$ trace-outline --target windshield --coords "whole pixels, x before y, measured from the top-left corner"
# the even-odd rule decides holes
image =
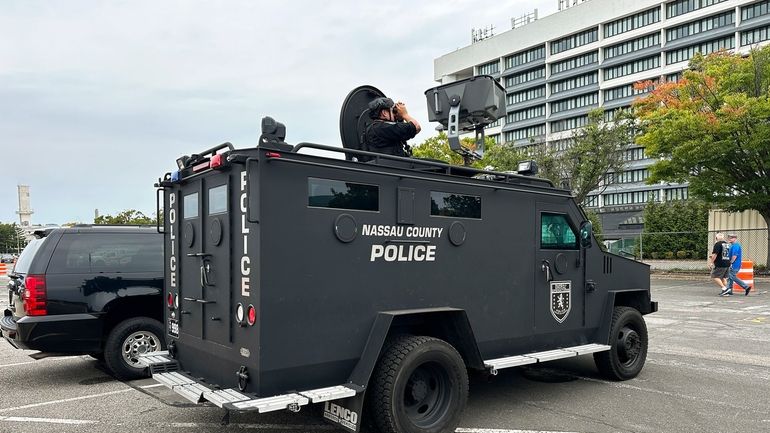
[[[15,273],[26,274],[33,259],[37,251],[45,240],[45,238],[41,239],[35,239],[30,242],[24,249],[18,259],[15,265],[14,270]]]

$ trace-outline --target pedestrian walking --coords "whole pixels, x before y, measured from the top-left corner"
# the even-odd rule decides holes
[[[712,253],[709,260],[709,268],[712,270],[710,276],[721,289],[719,296],[731,296],[732,294],[730,290],[726,286],[729,273],[730,263],[730,249],[729,245],[725,240],[723,233],[717,233],[715,236],[715,243],[712,249]]]
[[[751,290],[751,286],[740,279],[737,275],[741,268],[742,256],[742,248],[740,244],[737,240],[737,235],[732,233],[728,235],[728,241],[730,245],[730,263],[731,265],[728,272],[728,277],[726,286],[730,294],[732,294],[732,288],[734,283],[744,289],[744,296],[747,296]]]

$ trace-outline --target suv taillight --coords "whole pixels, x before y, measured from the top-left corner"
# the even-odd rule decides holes
[[[47,299],[45,279],[44,275],[28,275],[24,280],[25,290],[23,293],[23,304],[27,315],[32,316],[43,316],[47,314]]]

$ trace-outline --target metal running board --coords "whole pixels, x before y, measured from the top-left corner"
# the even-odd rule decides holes
[[[163,373],[176,371],[179,369],[178,362],[169,356],[168,351],[159,351],[153,352],[147,354],[139,355],[138,360],[139,363],[150,369],[151,374]]]
[[[193,403],[201,403],[203,400],[203,394],[208,392],[211,390],[205,386],[198,383],[191,383],[193,384],[180,385],[172,387],[172,390],[189,401]]]
[[[487,368],[489,368],[492,374],[497,374],[497,370],[541,362],[567,358],[598,352],[610,350],[611,346],[598,344],[587,344],[584,345],[559,349],[500,358],[484,361]]]
[[[165,373],[161,373],[153,374],[153,379],[154,379],[172,390],[175,386],[188,385],[196,383],[196,381],[181,374],[177,372],[167,372]]]
[[[255,410],[261,413],[269,412],[279,410],[288,409],[296,411],[299,407],[309,404],[309,398],[293,393],[292,394],[282,395],[271,397],[255,399],[227,404],[223,405],[223,408],[244,411]]]
[[[225,390],[208,391],[203,393],[203,398],[211,402],[221,408],[228,403],[234,403],[252,399],[253,398],[234,389],[223,389]]]
[[[298,393],[310,399],[312,403],[317,403],[350,397],[356,395],[356,391],[345,386],[340,385],[331,387],[311,390]]]
[[[302,406],[312,403],[317,403],[351,397],[356,395],[356,390],[343,385],[303,391],[289,394],[263,398],[253,399],[234,390],[229,390],[217,391],[204,394],[205,398],[218,406],[220,402],[222,407],[233,410],[246,411],[256,410],[261,413],[285,409],[296,411]],[[228,398],[234,399],[230,401],[223,401]],[[213,400],[218,398],[218,402]]]

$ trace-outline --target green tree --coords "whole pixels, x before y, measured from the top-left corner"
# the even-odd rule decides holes
[[[94,224],[101,225],[151,225],[156,223],[155,219],[147,216],[140,211],[132,209],[128,209],[121,212],[114,216],[108,215],[100,215],[94,219]]]
[[[0,224],[0,253],[7,253],[12,252],[19,253],[27,244],[25,231],[20,226],[15,223],[9,224]]]
[[[682,79],[675,83],[645,84],[656,87],[649,95],[634,103],[640,124],[641,134],[636,141],[645,147],[647,155],[660,159],[650,167],[650,183],[662,181],[689,182],[690,194],[731,213],[753,209],[760,213],[770,228],[770,137],[770,47],[752,50],[748,57],[720,52],[705,56],[698,54],[690,61],[690,69],[684,72]],[[770,258],[770,241],[767,252]]]
[[[463,165],[463,159],[461,155],[452,151],[449,146],[448,138],[445,132],[441,131],[438,135],[427,139],[413,148],[413,156],[420,158],[438,160],[454,165]],[[517,152],[515,151],[507,151],[504,147],[514,148],[510,146],[497,145],[492,137],[485,137],[485,152],[482,159],[473,162],[472,166],[476,168],[483,168],[491,166],[498,170],[502,169],[509,170],[508,166],[500,168],[498,165],[504,158],[509,158]],[[475,150],[476,146],[475,140],[471,138],[463,138],[460,143],[468,149]],[[513,165],[514,169],[517,165]]]
[[[686,200],[663,203],[649,202],[645,208],[644,213],[643,251],[646,258],[665,258],[668,252],[674,257],[681,256],[680,252],[684,252],[685,257],[692,258],[705,259],[706,254],[705,247],[708,243],[708,234],[707,230],[709,205],[699,200]]]
[[[608,184],[604,181],[609,172],[622,172],[624,168],[623,150],[631,141],[633,129],[633,118],[625,111],[618,111],[611,122],[604,122],[604,113],[601,108],[588,112],[588,124],[572,133],[572,145],[565,150],[554,149],[542,146],[533,155],[540,169],[540,176],[549,179],[556,185],[570,189],[577,202],[582,204],[591,191],[598,190],[603,191]]]

